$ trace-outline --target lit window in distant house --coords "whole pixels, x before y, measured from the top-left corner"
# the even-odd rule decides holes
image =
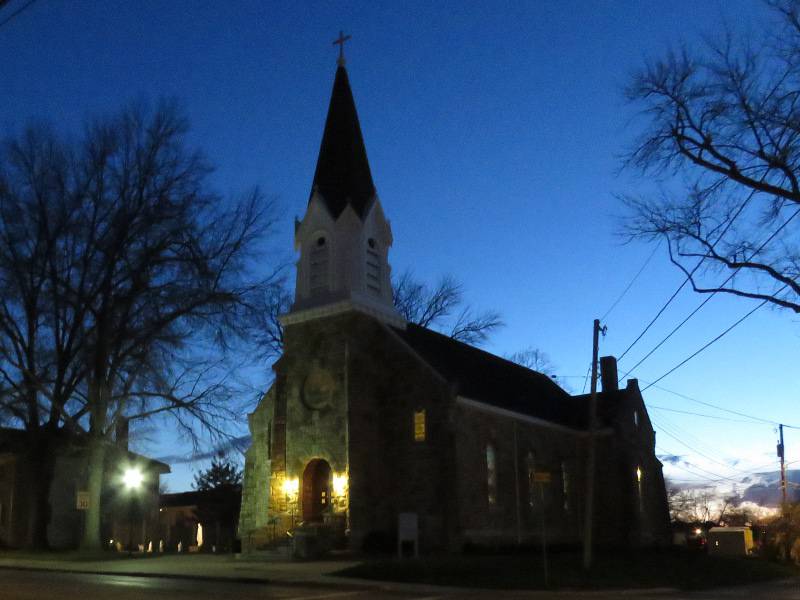
[[[487,499],[489,505],[495,505],[497,502],[497,480],[496,457],[496,451],[493,444],[489,443],[486,447],[487,484]]]
[[[424,442],[426,439],[426,411],[423,409],[414,412],[414,442]]]

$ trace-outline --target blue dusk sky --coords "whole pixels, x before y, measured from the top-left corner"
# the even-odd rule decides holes
[[[621,355],[682,281],[680,273],[669,265],[665,250],[642,243],[623,244],[618,234],[624,210],[616,195],[654,189],[653,182],[621,168],[621,156],[642,124],[622,95],[625,85],[647,57],[660,57],[671,47],[700,45],[703,36],[719,36],[725,24],[743,32],[770,17],[763,4],[752,0],[705,1],[395,2],[121,1],[12,0],[0,9],[0,22],[24,9],[0,28],[0,133],[13,134],[30,120],[46,120],[76,135],[89,117],[116,111],[132,102],[179,99],[192,123],[192,139],[218,167],[210,182],[223,194],[236,194],[258,184],[280,207],[281,221],[272,241],[275,262],[293,260],[293,218],[302,215],[308,198],[335,70],[336,50],[331,43],[341,29],[353,36],[346,48],[347,65],[375,183],[395,236],[390,261],[396,274],[408,268],[428,282],[448,273],[462,282],[470,304],[501,312],[506,324],[486,348],[501,355],[534,346],[548,353],[565,388],[580,393],[591,358],[592,320],[604,315],[641,269],[633,285],[604,320],[609,332],[601,342],[601,354]],[[738,483],[750,473],[777,469],[775,425],[707,407],[683,396],[770,421],[800,425],[798,350],[800,325],[794,315],[763,308],[693,360],[644,393],[655,426],[666,475],[678,481]],[[717,297],[633,373],[643,388],[725,329],[755,305],[747,300]],[[704,298],[685,289],[619,365],[623,375]],[[152,456],[192,455],[189,447],[158,431],[138,441],[137,449]],[[188,489],[192,475],[206,461],[175,462],[167,483],[173,492]],[[800,459],[800,430],[786,430],[787,461]],[[265,383],[267,366],[251,375],[254,388]],[[246,433],[243,423],[231,430]]]

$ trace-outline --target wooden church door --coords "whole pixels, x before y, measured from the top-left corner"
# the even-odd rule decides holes
[[[331,468],[328,462],[322,459],[314,459],[308,463],[303,474],[302,501],[302,519],[306,522],[323,521],[323,512],[329,508],[330,502],[331,474]]]

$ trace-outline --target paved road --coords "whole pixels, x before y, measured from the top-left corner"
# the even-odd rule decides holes
[[[512,600],[564,600],[571,599],[594,600],[732,600],[740,598],[750,600],[800,600],[800,584],[798,580],[704,592],[689,593],[664,591],[656,592],[605,592],[571,593],[475,591],[471,592],[416,592],[370,588],[347,589],[339,586],[315,586],[229,582],[116,575],[102,575],[1,569],[0,574],[0,600],[38,600],[42,599],[79,600],[109,599],[118,600],[233,600],[278,600],[455,600],[463,597],[469,600],[487,600],[500,598]]]
[[[292,585],[227,582],[114,575],[98,575],[51,572],[1,570],[0,575],[0,599],[5,600],[61,599],[66,600],[145,600],[202,600],[206,599],[223,600],[233,599],[240,600],[258,599],[263,600],[332,600],[371,599],[388,600],[423,599],[425,595],[362,589],[348,590],[340,588],[333,589]]]

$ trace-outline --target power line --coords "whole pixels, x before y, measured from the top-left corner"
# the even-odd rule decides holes
[[[767,419],[727,408],[689,396],[680,392],[652,383],[644,379],[636,378],[641,382],[657,389],[684,399],[693,402],[724,412],[742,417],[749,420],[737,419],[732,419],[724,417],[699,413],[654,405],[649,402],[646,403],[647,407],[661,410],[698,416],[727,421],[756,424],[760,423],[769,426],[776,427],[782,423],[778,421]],[[559,375],[558,379],[575,378],[583,379],[585,375]],[[800,430],[800,425],[794,425],[783,423],[784,428]]]
[[[719,410],[725,412],[774,426],[781,424],[778,421],[762,418],[719,406],[706,401],[700,400],[679,392],[657,385],[653,382],[651,383],[645,380],[639,380],[649,385],[647,387],[654,387],[660,390],[674,395],[693,402]],[[798,426],[788,425],[784,424],[785,428],[800,429]]]
[[[660,243],[656,245],[651,253],[617,299],[612,304],[602,317],[600,319],[601,322],[605,322],[606,317],[609,315],[631,288],[637,279],[647,266],[660,247]]]
[[[698,465],[684,461],[684,465],[673,463],[668,463],[671,467],[680,469],[698,477],[700,477],[702,482],[711,483],[718,483],[722,481],[728,481],[739,484],[743,483],[739,477],[739,479],[723,476],[698,466]],[[657,447],[661,452],[669,454],[673,456],[679,456],[670,452],[662,447]],[[690,469],[696,469],[712,476],[712,478],[710,478]],[[754,473],[746,473],[750,475]]]
[[[619,378],[621,380],[633,371],[655,352],[669,339],[717,294],[737,273],[738,269],[731,271],[731,273],[720,286],[708,296],[682,321],[674,328],[664,338],[630,369]],[[800,209],[798,209],[779,227],[755,250],[746,258],[744,262],[748,262],[754,258],[769,243],[800,213]],[[691,274],[685,282],[689,281]]]
[[[647,403],[648,408],[684,414],[701,417],[732,422],[751,424],[754,424],[752,420],[735,419],[700,413],[689,411],[670,408]]]
[[[584,380],[583,384],[582,393],[585,393],[586,386],[592,366],[590,363],[590,365],[587,369],[586,375],[584,376]]]
[[[25,4],[12,13],[7,18],[0,22],[0,29],[7,24],[12,20],[19,15],[33,4],[37,0],[29,0]]]
[[[702,257],[689,273],[684,280],[643,330],[625,350],[620,356],[618,360],[621,361],[624,357],[645,334],[661,315],[690,280],[693,274],[697,271],[704,261],[706,257]],[[712,251],[722,239],[732,225],[753,197],[756,190],[753,190],[748,196],[728,222],[720,235],[711,247]]]
[[[685,359],[673,367],[644,388],[643,392],[654,385],[688,362],[724,336],[741,323],[766,304],[769,300],[765,299],[755,307],[714,338]],[[785,285],[775,293],[779,294],[789,286]]]
[[[674,463],[668,463],[669,467],[678,468],[701,478],[699,482],[704,483],[717,483],[729,478],[721,477],[715,474],[715,479],[709,479],[678,464]],[[758,475],[764,472],[759,470],[773,465],[773,463],[769,463],[755,468],[747,474],[751,475]],[[656,447],[660,452],[675,456],[679,456],[668,451],[662,447]],[[695,481],[677,480],[671,479],[671,481],[689,483],[699,483]],[[796,460],[786,464],[787,466],[796,463],[800,461]],[[739,483],[745,483],[740,481]]]
[[[679,438],[678,436],[671,432],[662,424],[657,426],[661,431],[673,439],[698,455],[723,467],[743,474],[748,475],[749,473],[736,468],[702,452]]]

